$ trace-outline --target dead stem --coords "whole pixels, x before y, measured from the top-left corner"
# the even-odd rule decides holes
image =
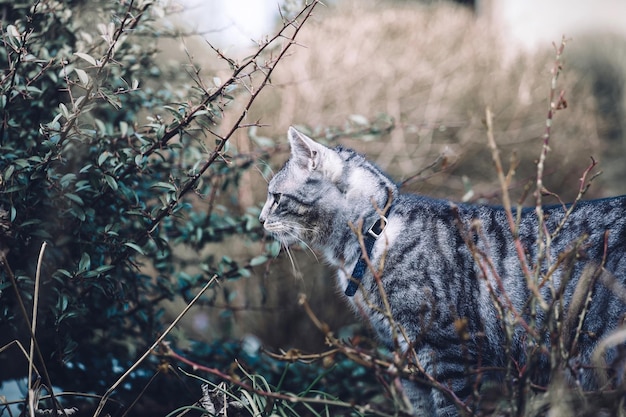
[[[532,279],[533,274],[531,272],[522,243],[518,236],[516,219],[513,215],[511,200],[508,192],[509,180],[510,176],[505,176],[500,157],[499,152],[493,133],[493,115],[490,109],[486,108],[486,114],[487,136],[493,159],[501,188],[503,205],[513,238],[513,242],[515,247],[522,271],[527,280],[529,289],[541,303],[543,300],[535,283]],[[547,308],[547,304],[543,302],[542,307]],[[519,214],[520,208],[517,209]]]
[[[39,291],[41,279],[41,272],[43,257],[47,244],[44,240],[41,246],[37,264],[34,290],[33,297],[33,306],[31,326],[31,333],[30,348],[28,358],[28,404],[30,416],[34,417],[35,413],[38,408],[38,404],[35,400],[37,396],[33,387],[32,373],[34,369],[35,339],[38,313],[39,295]],[[56,413],[56,403],[53,401],[54,407]],[[52,385],[47,389],[52,390]]]

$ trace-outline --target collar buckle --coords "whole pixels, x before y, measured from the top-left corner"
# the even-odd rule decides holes
[[[366,234],[374,238],[374,239],[378,239],[386,227],[388,223],[388,220],[386,216],[382,215],[381,215],[379,219],[366,231]]]

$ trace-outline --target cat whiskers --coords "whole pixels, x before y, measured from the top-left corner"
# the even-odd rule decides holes
[[[300,239],[298,239],[301,245],[303,245],[306,249],[310,250],[309,251],[314,257],[317,263],[319,260],[316,254],[313,250],[304,240]]]
[[[255,166],[255,168],[259,173],[265,181],[265,182],[269,184],[270,180],[270,178],[274,176],[274,172],[268,162],[263,161],[257,165],[262,165],[267,168],[269,169],[269,175],[262,170],[259,166]]]
[[[293,275],[301,278],[302,277],[302,273],[301,273],[297,264],[288,245],[283,244],[282,247],[283,245],[284,250],[288,257],[290,261],[291,266]]]
[[[287,234],[303,246],[310,251],[310,252],[314,257],[317,263],[319,260],[315,252],[311,247],[304,239],[299,236],[303,233],[309,232],[313,235],[311,241],[315,240],[314,237],[320,232],[316,228],[312,227],[305,227],[301,224],[296,222],[285,222],[285,225],[288,226],[292,225],[291,230],[294,232],[290,233],[288,232]],[[300,233],[294,233],[297,229]]]
[[[302,277],[302,275],[290,248],[293,243],[298,243],[309,251],[314,256],[316,261],[320,262],[316,254],[310,246],[300,236],[300,231],[311,231],[315,232],[315,230],[311,228],[311,229],[302,228],[301,224],[294,222],[281,222],[280,226],[280,230],[276,230],[272,231],[281,245],[289,259],[292,267],[292,271],[295,276]]]
[[[314,256],[316,261],[319,262],[319,260],[316,254],[309,244],[304,240],[296,233],[292,231],[286,231],[286,234],[291,237],[291,238],[310,251],[310,253]],[[304,230],[316,232],[312,229],[304,229],[300,228],[300,230]],[[287,251],[289,250],[287,245],[283,243],[283,245]]]
[[[293,255],[290,249],[290,245],[286,239],[279,238],[278,240],[280,243],[290,262],[292,268],[292,272],[296,277],[302,278],[302,273],[301,273]],[[288,230],[284,233],[294,240],[304,243],[296,234]],[[305,244],[307,247],[309,246]]]

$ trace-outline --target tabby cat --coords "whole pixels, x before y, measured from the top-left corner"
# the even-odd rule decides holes
[[[616,295],[616,288],[626,282],[626,196],[543,208],[543,234],[538,233],[538,215],[535,209],[523,209],[517,220],[517,240],[513,235],[504,209],[485,205],[458,204],[422,196],[400,193],[397,185],[379,169],[355,151],[341,147],[330,149],[290,127],[288,134],[291,150],[290,159],[269,183],[267,200],[260,216],[264,229],[285,245],[303,242],[322,254],[337,270],[337,282],[351,306],[367,319],[382,341],[391,348],[412,349],[422,375],[430,375],[442,385],[432,388],[432,384],[405,381],[404,390],[418,416],[454,416],[459,412],[450,392],[469,405],[477,374],[502,380],[507,366],[515,363],[518,378],[531,357],[527,352],[536,352],[536,375],[529,375],[542,385],[550,372],[549,351],[539,349],[551,343],[548,329],[533,339],[529,332],[549,322],[549,315],[558,310],[562,317],[565,349],[574,353],[566,378],[586,389],[600,388],[597,374],[590,366],[594,349],[602,339],[618,327],[626,310],[625,300]],[[603,357],[609,367],[617,358],[616,349],[608,347]],[[384,317],[383,294],[387,297],[393,320]],[[543,301],[529,303],[533,281],[535,292]],[[380,278],[384,292],[379,289],[376,277]],[[536,349],[532,349],[531,339],[536,341]]]

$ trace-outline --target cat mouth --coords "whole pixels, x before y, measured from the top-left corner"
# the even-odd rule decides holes
[[[282,224],[278,223],[271,223],[267,221],[263,225],[263,229],[277,240],[283,243],[287,243],[291,240],[295,240],[294,238],[290,239],[289,238],[292,233],[288,230]]]
[[[286,246],[290,245],[298,241],[297,233],[293,230],[287,228],[283,225],[279,223],[273,223],[266,221],[263,226],[265,231],[269,234],[274,238]]]

